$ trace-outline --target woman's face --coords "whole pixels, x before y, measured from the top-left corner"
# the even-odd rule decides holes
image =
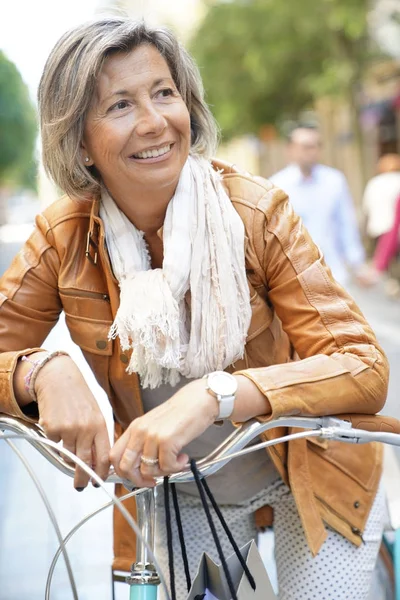
[[[87,166],[94,165],[115,200],[124,200],[124,195],[136,192],[148,195],[164,190],[174,192],[181,171],[189,153],[190,145],[190,116],[187,108],[177,89],[165,60],[153,45],[142,45],[127,53],[117,53],[106,59],[98,80],[96,92],[85,123],[83,142],[83,156],[90,159],[83,164]]]

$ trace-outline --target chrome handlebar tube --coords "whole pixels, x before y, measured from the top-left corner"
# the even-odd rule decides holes
[[[211,475],[221,468],[241,451],[246,445],[266,431],[278,427],[292,427],[318,431],[320,437],[355,443],[362,443],[372,441],[380,441],[400,446],[399,436],[395,434],[378,432],[369,432],[352,428],[351,423],[332,417],[280,417],[280,418],[263,423],[253,419],[240,426],[223,442],[206,457],[198,462],[198,468],[203,476]],[[0,415],[0,430],[13,432],[24,435],[25,439],[41,453],[46,459],[63,473],[73,478],[76,470],[54,449],[41,443],[46,437],[42,429],[38,424],[30,423],[5,415]],[[171,480],[180,482],[193,481],[193,477],[188,465],[181,472],[171,476]],[[118,476],[111,468],[106,483],[122,483],[132,490],[132,485]],[[247,451],[255,451],[263,446],[258,444]],[[285,436],[285,441],[290,441],[291,436]],[[161,483],[162,479],[158,479],[156,483]],[[279,439],[274,443],[278,443],[283,440]]]
[[[324,417],[281,417],[265,422],[260,422],[253,419],[240,426],[225,440],[206,457],[198,461],[198,468],[202,476],[209,476],[216,472],[234,458],[259,449],[301,437],[316,437],[350,443],[366,443],[374,441],[400,446],[400,435],[378,431],[372,432],[353,428],[350,422],[339,419],[335,417],[328,416]],[[55,449],[41,443],[46,437],[41,427],[37,424],[25,422],[19,419],[0,414],[0,430],[22,434],[27,441],[39,451],[46,459],[63,473],[73,478],[75,473],[75,468],[64,459]],[[301,433],[294,433],[268,442],[264,442],[245,448],[250,442],[265,432],[276,427],[297,428],[308,430]],[[188,464],[181,472],[171,475],[170,481],[181,483],[193,481],[193,477]],[[111,467],[106,483],[122,483],[130,491],[134,488],[130,482],[119,477]],[[162,484],[162,478],[156,478],[157,485]]]

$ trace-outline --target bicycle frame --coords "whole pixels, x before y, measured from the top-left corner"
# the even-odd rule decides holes
[[[252,420],[237,428],[232,434],[204,459],[198,461],[198,468],[203,477],[213,474],[231,460],[242,455],[283,442],[287,442],[294,439],[316,437],[350,443],[366,443],[374,441],[400,446],[400,434],[381,431],[369,431],[353,428],[351,422],[339,418],[327,416],[314,418],[310,417],[283,417],[264,423]],[[132,566],[131,573],[127,580],[130,586],[130,600],[156,600],[160,577],[150,557],[154,549],[155,506],[154,489],[143,488],[135,490],[137,506],[137,517],[140,533],[137,538],[137,550],[136,561]],[[70,477],[74,477],[74,468],[61,457],[57,450],[57,446],[46,439],[40,427],[0,414],[0,430],[10,431],[26,439],[57,468]],[[303,431],[283,436],[270,441],[262,442],[246,448],[247,444],[265,432],[276,427],[301,428]],[[170,481],[180,483],[193,481],[193,475],[187,465],[181,472],[171,475]],[[122,482],[128,490],[132,490],[132,483],[122,480],[111,470],[106,482]],[[160,485],[164,479],[156,477],[156,486]],[[89,468],[88,473],[97,477]]]

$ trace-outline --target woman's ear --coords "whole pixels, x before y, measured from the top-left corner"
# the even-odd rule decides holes
[[[85,146],[82,142],[81,147],[81,153],[82,161],[85,167],[89,167],[94,165],[94,161],[93,161],[85,147]]]

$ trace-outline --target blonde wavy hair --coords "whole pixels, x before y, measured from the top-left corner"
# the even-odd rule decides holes
[[[46,171],[58,186],[71,197],[85,199],[99,195],[101,181],[95,168],[86,168],[82,161],[81,145],[86,116],[96,89],[97,80],[105,59],[116,52],[128,52],[143,44],[152,44],[167,61],[173,79],[189,111],[191,123],[191,152],[210,158],[215,152],[218,140],[218,128],[209,108],[205,102],[202,81],[196,64],[171,31],[165,28],[151,28],[142,21],[138,22],[122,16],[110,16],[96,19],[70,30],[61,37],[49,55],[39,85],[38,94],[43,164]]]

